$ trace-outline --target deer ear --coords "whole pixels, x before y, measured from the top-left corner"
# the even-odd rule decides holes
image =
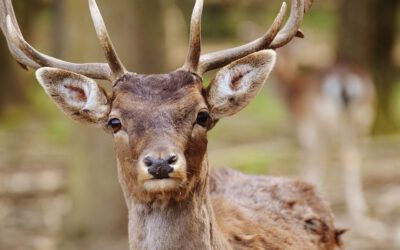
[[[234,115],[248,105],[251,100],[256,96],[263,86],[271,71],[275,63],[276,53],[272,50],[262,50],[264,51],[257,52],[238,60],[223,68],[219,71],[207,90],[207,100],[210,106],[211,114],[214,119],[219,119],[228,116]]]
[[[110,108],[109,101],[106,92],[93,80],[82,75],[59,69],[53,68],[41,68],[36,71],[36,77],[47,94],[48,94],[61,110],[74,120],[84,124],[100,124],[106,121],[107,119]]]

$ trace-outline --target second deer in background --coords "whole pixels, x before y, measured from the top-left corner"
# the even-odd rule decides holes
[[[291,117],[298,142],[302,152],[301,171],[304,178],[322,188],[326,190],[325,181],[325,169],[328,164],[328,154],[333,145],[338,145],[338,157],[341,161],[342,168],[337,170],[342,172],[345,201],[348,213],[354,223],[358,224],[367,217],[367,204],[363,193],[361,168],[362,164],[362,141],[368,133],[372,124],[374,116],[374,107],[375,91],[373,83],[367,72],[359,66],[347,64],[337,64],[325,70],[319,70],[305,74],[299,74],[296,63],[285,60],[286,56],[282,55],[276,71],[279,83],[279,87]]]

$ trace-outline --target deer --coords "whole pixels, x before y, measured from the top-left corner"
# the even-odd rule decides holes
[[[250,43],[233,48],[201,55],[201,18],[203,10],[203,0],[196,0],[190,25],[189,51],[183,66],[170,73],[145,75],[127,71],[117,55],[95,0],[89,0],[89,6],[95,29],[104,52],[107,63],[90,63],[80,64],[63,61],[41,53],[23,39],[14,13],[11,0],[2,0],[0,7],[0,23],[12,56],[25,68],[36,69],[36,78],[47,94],[66,115],[79,123],[102,128],[113,137],[116,156],[118,177],[128,210],[129,249],[279,249],[291,250],[333,249],[343,247],[339,236],[344,232],[335,228],[333,214],[328,204],[310,184],[296,180],[275,177],[246,175],[231,169],[211,170],[207,158],[207,132],[213,128],[220,119],[233,115],[243,109],[260,91],[273,68],[276,56],[274,49],[282,47],[301,34],[299,30],[305,11],[304,0],[293,0],[288,22],[283,23],[287,7],[285,2],[265,35]],[[214,69],[220,69],[208,87],[204,86],[202,77],[204,73]],[[96,78],[112,82],[112,93],[108,93],[95,82]]]
[[[344,199],[348,215],[354,224],[363,227],[368,219],[368,206],[363,192],[362,181],[362,151],[363,141],[371,129],[374,118],[375,90],[373,81],[367,70],[359,65],[347,62],[339,62],[329,67],[317,70],[311,70],[307,73],[298,73],[299,64],[290,58],[291,51],[284,50],[279,60],[276,72],[279,88],[293,125],[296,138],[302,153],[301,170],[304,179],[314,184],[321,190],[327,189],[324,183],[328,155],[333,145],[337,145],[337,155],[342,166],[341,170],[344,189]]]

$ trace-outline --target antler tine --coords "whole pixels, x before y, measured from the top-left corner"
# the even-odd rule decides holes
[[[25,41],[21,32],[13,9],[11,0],[2,0],[0,3],[0,27],[7,40],[8,46],[13,56],[20,64],[33,69],[37,69],[41,67],[53,67],[62,69],[84,75],[88,77],[96,79],[113,80],[112,73],[108,64],[104,63],[86,63],[80,64],[67,62],[41,53],[35,49]]]
[[[103,19],[95,0],[89,0],[89,4],[91,15],[95,28],[96,32],[104,51],[107,60],[112,72],[114,79],[117,79],[124,75],[127,71],[120,60],[113,45],[107,30]]]
[[[286,13],[287,7],[287,3],[283,2],[279,12],[273,23],[264,36],[256,40],[244,45],[237,47],[224,50],[203,55],[200,58],[200,63],[198,71],[200,75],[208,71],[222,67],[234,61],[254,52],[264,49],[267,49],[268,47],[277,35],[283,24],[283,21]]]
[[[305,8],[304,4],[304,0],[294,0],[296,1],[292,1],[291,13],[287,23],[274,40],[270,47],[272,49],[276,49],[281,47],[287,44],[288,43],[297,35],[303,19]]]
[[[31,65],[35,68],[39,67],[39,65],[34,62],[21,52],[21,50],[14,46],[13,45],[13,44],[7,36],[7,16],[10,16],[11,20],[11,21],[14,25],[16,31],[22,36],[19,28],[17,24],[16,18],[14,12],[11,2],[11,0],[3,0],[0,4],[0,26],[1,30],[5,36],[9,49],[10,50],[17,61],[19,63],[26,69],[27,69],[27,65]]]
[[[63,69],[80,74],[96,79],[100,79],[111,80],[111,74],[109,66],[107,64],[95,63],[79,64],[71,63],[54,58],[43,54],[34,49],[31,45],[28,44],[18,32],[12,22],[10,16],[7,16],[7,33],[12,44],[12,51],[15,58],[18,62],[31,68],[36,69],[43,67],[53,67]]]
[[[2,0],[0,4],[0,18],[1,16],[0,24],[0,28],[4,31],[5,31],[6,23],[6,19],[5,19],[7,15],[10,15],[12,20],[15,25],[16,21],[16,20],[12,5],[11,4],[11,0]],[[20,30],[18,26],[17,30],[20,34],[21,32]]]
[[[183,68],[188,70],[192,72],[197,72],[197,70],[199,63],[201,52],[201,24],[202,14],[204,2],[203,0],[196,0],[196,2],[193,10],[190,29],[189,50],[186,61]]]

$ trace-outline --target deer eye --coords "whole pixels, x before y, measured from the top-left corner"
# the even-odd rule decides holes
[[[116,133],[122,128],[122,124],[120,120],[116,118],[113,118],[108,121],[108,126],[112,129],[114,133]]]
[[[211,120],[211,118],[208,112],[206,111],[201,111],[200,113],[199,111],[196,121],[196,123],[203,127],[207,127],[209,124]]]

